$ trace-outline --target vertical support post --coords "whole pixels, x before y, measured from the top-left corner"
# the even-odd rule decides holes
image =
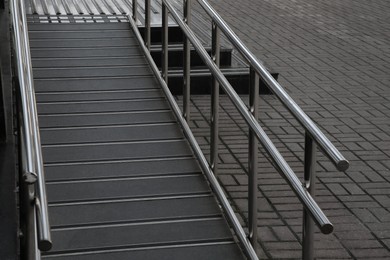
[[[314,199],[315,193],[316,167],[316,150],[317,146],[316,144],[308,132],[305,132],[305,140],[304,163],[304,183],[305,187]],[[302,245],[302,259],[307,260],[314,259],[314,223],[308,211],[304,210],[303,220]]]
[[[191,64],[190,57],[190,41],[186,38],[188,37],[184,36],[183,49],[183,104],[183,115],[187,122],[191,121],[190,120],[190,77],[191,79],[190,72],[191,69],[190,64]],[[190,16],[191,0],[184,0],[184,11],[183,9],[184,20],[183,20],[188,26],[190,22]]]
[[[255,251],[257,251],[257,202],[258,184],[257,180],[258,158],[258,141],[255,134],[252,130],[249,130],[249,172],[248,193],[249,200],[248,211],[249,239]],[[250,92],[249,98],[250,112],[257,120],[258,116],[258,110],[259,88],[259,77],[255,70],[251,66],[250,71]]]
[[[162,76],[167,85],[168,85],[168,11],[164,2],[162,2]]]
[[[5,9],[5,0],[0,0],[0,9]]]
[[[27,196],[29,197],[26,211],[26,216],[24,220],[27,221],[26,227],[30,227],[24,231],[24,236],[25,242],[24,249],[25,259],[34,259],[41,260],[40,254],[40,250],[38,248],[38,244],[37,235],[38,231],[37,222],[37,217],[35,213],[35,208],[32,201],[35,194],[35,184],[25,184],[27,188],[28,192]]]
[[[219,83],[213,75],[212,79],[211,100],[211,130],[210,137],[211,135],[210,146],[211,144],[210,151],[210,162],[211,168],[215,175],[219,174],[218,173],[218,158],[219,136]],[[219,29],[216,23],[212,20],[212,44],[211,57],[214,62],[219,69],[220,63],[220,36]]]
[[[146,47],[150,52],[151,38],[151,17],[150,19],[151,11],[151,4],[150,0],[145,0],[145,39],[144,39]]]
[[[132,0],[132,17],[135,23],[136,25],[137,23],[137,7],[138,5],[137,0]]]

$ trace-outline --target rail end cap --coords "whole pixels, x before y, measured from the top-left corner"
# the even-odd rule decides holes
[[[52,246],[52,242],[47,240],[42,240],[44,241],[39,241],[38,244],[38,248],[42,251],[47,251],[51,250]]]
[[[328,223],[324,225],[321,228],[321,232],[324,234],[331,234],[333,232],[334,228],[332,224],[330,223]]]
[[[337,168],[338,170],[343,172],[347,170],[348,169],[350,164],[349,165],[349,161],[344,159],[344,160],[339,161],[337,164]]]

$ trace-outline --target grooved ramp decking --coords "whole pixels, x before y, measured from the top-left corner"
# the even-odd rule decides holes
[[[123,23],[75,24],[29,24],[29,30],[35,86],[46,176],[50,218],[52,230],[53,249],[43,255],[45,259],[193,259],[244,259],[242,254],[234,239],[217,203],[155,79],[128,24]]]

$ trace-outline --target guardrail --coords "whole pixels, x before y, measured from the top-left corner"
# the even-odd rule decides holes
[[[317,145],[329,158],[339,171],[344,171],[348,168],[349,163],[312,121],[292,99],[249,50],[212,7],[204,0],[197,1],[212,19],[212,49],[211,58],[188,24],[190,13],[190,0],[183,0],[183,18],[167,0],[162,0],[162,72],[159,71],[148,51],[150,47],[150,20],[145,22],[146,32],[143,40],[136,25],[136,20],[129,20],[141,44],[156,76],[160,82],[171,106],[187,137],[222,206],[240,241],[248,258],[257,259],[255,252],[257,244],[257,181],[258,141],[262,144],[278,171],[285,179],[304,206],[303,229],[303,259],[313,259],[313,246],[314,240],[313,219],[324,235],[333,232],[333,226],[311,195],[314,191],[315,178],[316,150]],[[218,170],[219,95],[219,87],[223,89],[245,120],[249,127],[249,218],[249,233],[247,238],[225,197],[215,176]],[[304,183],[301,182],[266,134],[258,122],[258,109],[259,83],[260,77],[288,110],[289,110],[305,129]],[[189,42],[191,43],[213,75],[212,90],[212,97],[210,165],[207,161],[195,139],[187,123],[190,117],[189,111],[190,89],[190,68]],[[250,67],[250,100],[248,108],[235,91],[219,68],[220,36],[221,30],[248,62]],[[185,35],[183,46],[184,54],[184,61],[183,76],[184,80],[183,99],[183,113],[179,108],[168,87],[168,16],[169,12]],[[150,0],[145,0],[145,6],[150,5]],[[133,9],[136,13],[136,2],[133,2]],[[145,18],[150,19],[150,15],[146,14]]]
[[[17,82],[19,86],[19,114],[20,136],[21,170],[22,174],[21,181],[21,197],[25,197],[26,215],[28,225],[25,231],[24,237],[33,240],[27,243],[28,250],[27,254],[33,259],[40,259],[40,254],[37,248],[42,251],[48,251],[52,247],[45,182],[37,112],[34,87],[28,33],[24,1],[15,0],[11,0],[10,5],[14,50],[15,54],[17,77]]]

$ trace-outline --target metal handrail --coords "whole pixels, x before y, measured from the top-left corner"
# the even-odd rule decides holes
[[[36,215],[37,235],[36,234],[38,248],[42,251],[46,251],[50,250],[52,246],[48,210],[41,146],[38,122],[37,110],[35,96],[32,70],[31,59],[24,1],[12,0],[10,5],[12,20],[15,52],[17,64],[16,65],[20,90],[22,114],[22,155],[23,159],[26,163],[24,171],[26,178],[33,176],[33,180],[31,184],[35,184],[34,195],[31,199],[31,206],[35,208],[31,212]]]
[[[248,258],[252,260],[258,260],[257,255],[249,240],[247,239],[244,231],[228,200],[224,194],[223,190],[208,163],[188,124],[181,111],[174,97],[170,91],[167,84],[167,74],[161,74],[148,49],[145,39],[146,36],[142,37],[134,20],[129,15],[129,21],[136,36],[136,37],[140,44],[156,78],[159,82],[166,97],[173,111],[183,130],[184,134],[188,141],[200,165],[217,197],[217,198],[231,223],[232,227],[243,247]],[[165,6],[163,4],[163,23],[168,24],[167,16],[164,16],[166,12]],[[163,41],[167,43],[167,37]],[[133,0],[133,6],[135,1],[137,0]],[[168,55],[166,51],[164,55]],[[166,68],[168,67],[166,63]],[[144,0],[149,1],[151,0]]]
[[[186,36],[191,42],[200,55],[202,59],[209,68],[214,76],[219,82],[221,86],[244,118],[258,139],[272,159],[280,173],[285,177],[288,183],[306,208],[311,214],[317,224],[323,233],[327,234],[332,232],[333,226],[308,192],[303,188],[301,183],[293,171],[274,145],[253,115],[248,112],[248,108],[235,91],[226,78],[212,60],[206,50],[198,39],[188,25],[183,22],[178,13],[167,0],[163,0],[174,19],[182,29]]]
[[[314,196],[315,192],[316,169],[316,155],[317,145],[336,167],[339,171],[344,171],[348,169],[349,163],[307,115],[303,111],[287,93],[272,76],[267,70],[263,64],[259,62],[256,58],[221,17],[206,0],[196,0],[211,18],[213,27],[213,32],[215,27],[222,31],[225,35],[242,55],[250,65],[251,78],[250,87],[250,109],[253,115],[257,118],[257,105],[258,81],[260,75],[262,80],[277,97],[287,109],[297,120],[305,130],[304,179],[303,185],[306,191]],[[256,198],[253,194],[253,189],[257,186],[256,171],[254,167],[256,164],[256,145],[253,141],[253,133],[250,129],[249,134],[249,188],[249,196],[254,196],[253,198],[249,197],[249,211],[248,213],[250,236],[252,242],[255,242],[256,234],[252,232],[256,229],[256,211],[257,209]],[[303,220],[302,239],[302,253],[303,259],[312,259],[314,256],[314,235],[313,222],[309,216],[313,215],[304,208]],[[212,39],[213,45],[219,41],[214,33]],[[215,150],[216,144],[211,144],[211,151]],[[217,127],[218,121],[216,124],[212,122],[212,127]]]
[[[245,250],[246,255],[251,259],[258,259],[253,253],[257,244],[257,179],[258,141],[262,144],[279,173],[283,176],[304,206],[303,231],[303,259],[313,259],[313,219],[324,235],[333,232],[333,226],[314,200],[311,194],[314,194],[316,154],[317,143],[339,170],[345,170],[350,166],[348,162],[319,129],[307,116],[272,77],[265,68],[245,46],[215,11],[209,8],[209,14],[212,14],[212,50],[211,57],[188,25],[189,5],[190,0],[183,0],[183,18],[167,0],[162,0],[162,68],[161,75],[148,50],[148,44],[144,39],[142,46],[156,76],[160,82],[167,97],[198,159],[203,170],[214,188],[214,184],[219,186],[215,176],[218,169],[218,122],[219,84],[223,89],[245,120],[249,127],[249,209],[248,216],[249,240],[243,236],[242,229],[237,219],[231,212],[230,204],[225,205],[223,201],[227,197],[217,189],[214,189],[237,235]],[[186,122],[189,117],[189,105],[183,103],[183,116],[168,88],[168,30],[167,25],[169,11],[184,34],[184,50],[189,40],[212,74],[211,146],[210,165],[206,160]],[[257,121],[258,115],[259,75],[266,82],[282,102],[306,129],[305,139],[304,183],[301,182],[276,148]],[[248,108],[235,91],[219,68],[219,29],[223,32],[237,47],[250,64],[250,100]],[[189,77],[189,54],[184,51],[183,58],[184,69],[183,74],[184,83]],[[183,84],[185,88],[183,92],[183,100],[189,100],[189,84]],[[199,0],[204,8],[208,9],[208,3],[204,0]],[[137,35],[137,28],[134,21],[130,20],[131,24]],[[140,44],[143,39],[139,35]],[[144,24],[148,27],[148,21]],[[145,39],[151,36],[145,35]]]
[[[279,99],[282,103],[292,114],[311,136],[325,153],[336,167],[338,170],[343,171],[347,170],[349,166],[349,162],[345,158],[338,150],[321,131],[316,125],[295,102],[282,87],[272,76],[267,70],[264,65],[259,62],[255,56],[245,45],[228,25],[206,0],[197,0],[202,7],[211,18],[218,26],[221,30],[243,56],[254,70],[261,76],[263,80],[271,90]]]

